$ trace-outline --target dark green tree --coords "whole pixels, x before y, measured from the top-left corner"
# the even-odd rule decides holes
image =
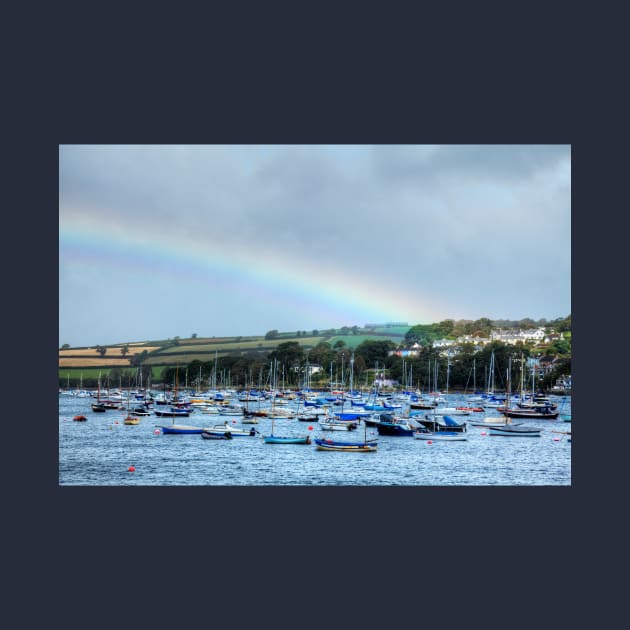
[[[361,356],[367,366],[373,366],[376,360],[383,364],[387,360],[389,352],[395,350],[396,346],[391,340],[387,339],[388,340],[366,340],[357,346],[355,353],[356,356]]]
[[[571,313],[565,318],[561,318],[553,321],[552,326],[556,332],[571,332]]]
[[[447,337],[453,333],[455,322],[451,319],[447,319],[438,323],[435,327],[435,331],[439,336],[443,337]]]
[[[565,339],[558,339],[549,344],[547,350],[548,354],[562,356],[570,354],[571,348],[569,341]]]
[[[489,337],[493,327],[491,319],[486,318],[481,318],[474,321],[472,325],[472,330],[470,334],[483,337]]]
[[[148,350],[143,350],[143,351],[130,357],[130,364],[133,366],[139,366],[143,365],[148,355]]]
[[[309,351],[309,363],[314,364],[321,365],[326,371],[331,361],[334,361],[335,355],[331,346],[328,342],[321,341]]]
[[[277,360],[280,365],[284,364],[286,367],[291,368],[300,365],[304,358],[304,351],[298,342],[290,341],[279,344],[275,350],[269,353],[269,360]]]

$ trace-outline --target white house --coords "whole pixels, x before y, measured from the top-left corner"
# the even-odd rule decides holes
[[[492,340],[500,341],[504,343],[514,345],[519,342],[525,342],[529,341],[540,342],[545,338],[545,333],[544,328],[540,328],[533,330],[522,330],[514,331],[492,330],[490,339]]]
[[[456,344],[456,341],[445,339],[438,339],[440,340],[435,340],[432,345],[435,348],[443,348],[452,346]]]

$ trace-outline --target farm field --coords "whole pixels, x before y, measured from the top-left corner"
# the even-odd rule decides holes
[[[100,359],[100,355],[96,351],[95,346],[91,348],[87,348],[67,349],[59,350],[59,358],[61,359],[65,358],[84,357],[91,358],[96,357]],[[159,349],[159,346],[142,346],[135,344],[128,344],[129,346],[127,356],[138,354],[144,351],[151,352]],[[102,358],[119,358],[115,356],[120,354],[120,350],[125,344],[118,346],[108,346],[106,355]]]
[[[183,366],[195,360],[203,362],[213,361],[215,357],[244,354],[254,351],[269,353],[281,344],[289,342],[296,342],[302,347],[311,348],[322,342],[332,345],[343,340],[345,347],[353,349],[366,340],[390,340],[397,344],[401,342],[408,327],[379,327],[367,329],[359,329],[359,334],[304,336],[297,336],[293,333],[279,332],[275,339],[267,339],[263,336],[236,336],[216,338],[211,337],[176,339],[178,345],[173,345],[173,340],[164,340],[136,341],[105,346],[108,350],[102,358],[96,351],[96,346],[89,348],[67,348],[59,350],[58,358],[59,376],[64,378],[70,373],[72,378],[78,378],[81,370],[90,370],[101,371],[104,378],[111,368],[125,368],[136,370],[131,364],[132,357],[143,352],[147,353],[144,364],[152,367],[156,378],[164,367]],[[127,355],[123,357],[120,353],[121,347],[128,345]]]
[[[128,358],[119,357],[117,358],[104,356],[103,358],[96,356],[97,357],[65,358],[59,358],[59,367],[83,367],[114,366],[129,367],[130,363]]]

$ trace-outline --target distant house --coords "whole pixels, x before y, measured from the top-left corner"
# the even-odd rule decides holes
[[[554,332],[550,333],[544,337],[544,343],[551,343],[555,341],[564,339],[564,336],[562,332],[558,333]]]
[[[457,343],[462,344],[466,343],[473,344],[476,346],[483,346],[490,343],[490,339],[482,337],[477,337],[473,335],[464,335],[457,338]]]
[[[544,328],[537,328],[539,329],[527,330],[520,330],[516,331],[510,330],[506,331],[499,329],[491,331],[490,339],[493,341],[499,341],[503,343],[514,345],[519,342],[528,342],[526,341],[541,342],[545,337],[545,333]]]
[[[432,345],[435,348],[444,348],[454,346],[456,343],[456,341],[443,338],[444,339],[435,340]]]

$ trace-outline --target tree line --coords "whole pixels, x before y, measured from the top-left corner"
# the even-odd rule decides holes
[[[161,381],[167,386],[173,386],[177,375],[179,386],[183,387],[185,377],[189,385],[201,383],[203,387],[215,384],[219,387],[254,388],[268,386],[272,362],[277,361],[281,371],[283,384],[288,388],[299,388],[309,384],[314,388],[328,388],[331,382],[343,383],[347,388],[352,371],[354,387],[371,387],[376,377],[385,377],[405,387],[426,391],[436,386],[443,390],[447,384],[451,390],[466,391],[483,390],[491,383],[492,377],[490,373],[491,358],[494,353],[494,383],[498,391],[508,387],[508,364],[511,368],[509,375],[511,389],[515,391],[520,387],[522,366],[526,388],[531,390],[531,373],[526,360],[535,355],[532,348],[520,343],[514,346],[494,341],[478,351],[472,344],[463,344],[460,349],[444,356],[445,350],[425,346],[417,357],[402,357],[392,353],[397,347],[391,340],[376,341],[367,339],[351,351],[341,339],[333,345],[323,341],[310,349],[305,349],[296,342],[290,341],[279,344],[275,350],[267,353],[251,353],[240,356],[224,356],[211,361],[193,361],[184,366],[164,368]],[[548,356],[548,362],[554,360],[553,367],[543,378],[535,377],[535,387],[545,390],[550,388],[558,378],[571,374],[571,355],[560,357]],[[322,369],[309,377],[310,368],[316,365]]]
[[[526,319],[518,320],[444,320],[438,323],[414,325],[405,335],[405,342],[399,347],[390,340],[365,340],[351,352],[342,339],[332,344],[324,340],[307,349],[296,341],[281,342],[273,351],[253,351],[206,361],[194,360],[185,365],[163,368],[160,382],[172,387],[178,374],[180,387],[185,384],[205,386],[215,382],[217,386],[248,387],[262,386],[267,382],[271,361],[277,360],[283,371],[283,382],[288,387],[302,387],[306,381],[314,387],[324,387],[331,381],[349,383],[350,360],[355,386],[371,386],[376,375],[386,374],[387,378],[412,388],[426,389],[436,386],[444,389],[446,381],[453,390],[483,389],[487,384],[491,357],[494,352],[496,369],[495,382],[504,389],[507,384],[506,370],[510,356],[512,367],[510,377],[512,384],[519,384],[521,359],[525,361],[535,354],[540,359],[554,360],[553,369],[547,371],[543,379],[536,379],[536,385],[547,390],[559,378],[571,374],[571,345],[569,339],[559,339],[548,345],[542,352],[528,344],[507,345],[500,342],[493,342],[478,350],[471,344],[463,344],[445,357],[443,349],[433,348],[432,343],[438,339],[465,335],[489,337],[491,330],[497,328],[535,328],[541,326],[557,332],[571,332],[571,315],[551,321]],[[109,371],[109,379],[114,387],[123,381],[149,383],[150,367],[144,364],[149,353],[144,350],[128,358],[133,370],[114,368]],[[392,353],[396,350],[415,344],[422,346],[418,356],[402,357]],[[276,330],[267,332],[266,339],[277,339],[281,334]],[[341,328],[346,334],[359,332],[357,326]],[[322,370],[306,379],[313,365],[319,366]],[[118,349],[122,357],[128,353],[130,347],[126,344]],[[85,379],[85,387],[96,387],[95,379]],[[103,346],[96,346],[96,351],[103,357],[107,349]],[[168,345],[179,345],[180,337],[168,341]],[[60,386],[66,385],[60,377]]]

